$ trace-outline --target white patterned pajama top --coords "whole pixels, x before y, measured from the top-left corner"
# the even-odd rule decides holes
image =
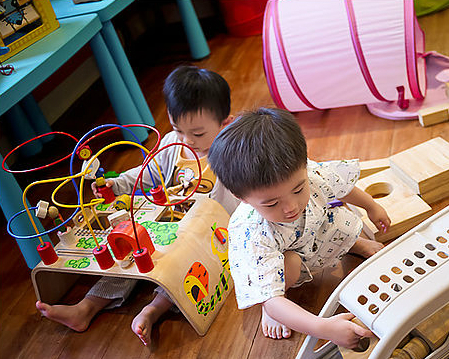
[[[285,294],[284,271],[284,251],[294,251],[302,258],[301,277],[295,286],[312,280],[312,275],[325,267],[335,266],[354,244],[362,229],[362,221],[354,214],[343,207],[331,207],[328,203],[333,200],[344,197],[352,190],[360,174],[358,160],[340,161],[333,161],[318,163],[309,160],[307,166],[311,195],[303,215],[293,223],[277,223],[266,220],[250,205],[241,203],[231,217],[229,225],[229,245],[228,250],[231,273],[234,281],[238,307],[243,309],[277,296],[281,296]]]

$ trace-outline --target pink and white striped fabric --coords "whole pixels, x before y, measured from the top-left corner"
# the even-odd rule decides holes
[[[323,109],[369,103],[397,101],[400,107],[408,99],[423,100],[426,90],[426,68],[424,55],[424,34],[420,28],[414,14],[413,0],[269,0],[265,11],[263,35],[263,58],[266,77],[271,94],[277,106],[293,112],[315,109]]]

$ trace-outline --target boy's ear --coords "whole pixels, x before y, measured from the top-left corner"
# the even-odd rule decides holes
[[[221,128],[224,128],[225,127],[234,121],[235,117],[233,115],[229,115],[221,124]]]
[[[234,195],[234,197],[235,197],[242,202],[246,204],[249,203],[242,198]]]

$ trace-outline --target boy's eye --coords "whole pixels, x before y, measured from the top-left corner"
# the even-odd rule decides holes
[[[194,134],[195,137],[200,137],[204,135],[206,133],[202,133],[198,134]]]
[[[295,194],[299,194],[303,189],[304,188],[301,188],[297,190],[293,193]]]
[[[269,204],[264,207],[272,207],[276,206],[278,202],[274,202],[276,203]]]

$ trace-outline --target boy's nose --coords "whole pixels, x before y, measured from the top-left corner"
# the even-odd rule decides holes
[[[295,202],[291,201],[292,202],[286,202],[283,207],[283,210],[285,214],[287,214],[294,213],[297,209],[297,204]]]

